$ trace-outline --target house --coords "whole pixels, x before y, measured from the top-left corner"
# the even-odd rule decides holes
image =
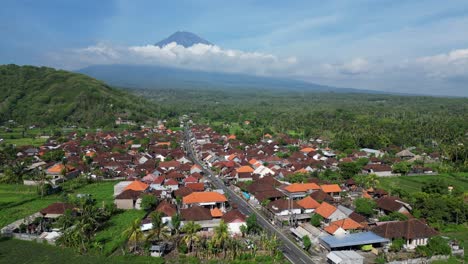
[[[74,178],[79,175],[80,171],[78,170],[74,167],[70,165],[65,165],[61,163],[57,163],[46,170],[46,174],[51,177],[55,179],[64,178],[69,179]]]
[[[246,216],[243,214],[237,209],[233,209],[222,216],[221,218],[228,226],[228,230],[231,235],[241,235],[240,226],[245,225],[246,225]]]
[[[130,190],[142,192],[148,189],[149,187],[149,185],[143,182],[137,180],[132,182],[124,188],[124,192],[126,190]]]
[[[182,221],[181,225],[183,226],[186,223],[192,221],[197,223],[201,225],[202,226],[202,230],[207,230],[205,231],[211,230],[215,227],[219,225],[220,221],[220,219],[213,219],[212,215],[211,214],[210,209],[196,205],[193,206],[188,208],[182,209],[180,209],[180,213]]]
[[[302,198],[316,190],[321,190],[320,186],[315,183],[294,183],[292,184],[284,187],[283,189],[285,192],[285,194],[293,198]]]
[[[351,250],[348,250],[344,251],[331,251],[331,252],[327,254],[327,263],[334,264],[363,264],[364,262],[364,257],[357,253],[357,252]]]
[[[242,172],[240,173],[236,173],[236,177],[235,177],[238,183],[239,182],[248,181],[252,181],[253,177],[252,173],[248,172]]]
[[[379,209],[381,214],[388,214],[394,212],[398,212],[407,215],[411,215],[410,211],[412,210],[411,206],[407,203],[402,201],[399,197],[393,196],[384,196],[377,200],[377,206]]]
[[[310,196],[306,196],[306,197],[298,201],[297,200],[297,204],[303,208],[303,213],[311,213],[315,211],[320,205],[320,203],[319,203],[311,197]]]
[[[269,169],[269,168],[262,165],[258,167],[254,170],[254,172],[252,173],[260,175],[262,177],[266,176],[267,175],[273,175],[275,174],[273,170]]]
[[[171,221],[171,217],[177,214],[177,206],[171,203],[166,200],[164,200],[160,202],[156,208],[155,211],[160,212],[163,214],[162,220],[164,223],[169,222]]]
[[[301,214],[302,208],[297,202],[293,200],[280,199],[271,202],[267,205],[267,209],[271,212],[277,216],[282,216],[296,214]]]
[[[350,218],[347,218],[332,222],[328,225],[328,226],[324,228],[325,231],[332,235],[340,235],[347,234],[353,231],[363,229],[364,227]]]
[[[199,173],[203,173],[203,170],[201,166],[197,164],[193,164],[195,165],[191,166],[190,170],[190,174]]]
[[[329,195],[334,199],[337,200],[341,198],[340,195],[340,194],[342,190],[338,184],[326,184],[320,186],[321,190]]]
[[[190,207],[196,205],[211,208],[217,207],[224,211],[225,205],[226,201],[227,203],[227,198],[222,194],[218,192],[194,192],[182,198],[182,202],[184,207]]]
[[[325,222],[331,222],[336,221],[347,218],[346,214],[339,210],[334,206],[326,202],[322,202],[322,203],[315,211],[315,213],[321,215],[325,220]]]
[[[427,225],[418,219],[410,219],[405,221],[401,221],[387,222],[379,224],[375,227],[371,229],[371,231],[385,238],[392,240],[392,241],[396,239],[401,238],[405,240],[404,247],[408,249],[414,249],[418,246],[423,246],[427,245],[428,239],[434,236],[438,235],[437,231]]]
[[[362,232],[358,233],[353,233],[340,236],[332,236],[332,235],[321,237],[318,239],[321,246],[330,251],[340,250],[345,249],[358,249],[362,247],[360,246],[367,245],[371,245],[374,247],[380,247],[390,242],[389,240],[376,234],[372,232]]]
[[[164,185],[165,188],[172,191],[176,190],[180,187],[179,186],[178,182],[174,179],[170,178],[172,179],[169,179],[165,180]]]
[[[117,195],[114,199],[114,202],[117,208],[122,209],[141,209],[141,196],[143,192],[141,191],[134,190],[130,189],[126,189],[121,193]]]
[[[320,189],[320,190],[315,191],[310,194],[311,197],[315,200],[319,202],[323,202],[324,201],[329,203],[333,203],[335,200],[328,194],[324,192]]]
[[[397,175],[399,174],[394,174],[392,173],[392,169],[389,165],[381,164],[366,164],[368,165],[364,166],[362,171],[364,174],[368,174],[372,173],[375,174],[380,177],[393,176]]]
[[[415,157],[415,154],[414,154],[410,151],[408,149],[404,149],[406,150],[403,150],[395,154],[396,157],[404,159],[407,158],[409,158],[407,159]]]
[[[168,248],[168,244],[165,242],[159,242],[156,244],[151,245],[150,250],[150,255],[153,257],[162,257],[167,250]]]
[[[40,212],[44,218],[57,218],[61,216],[65,213],[66,210],[71,210],[75,209],[75,206],[73,204],[58,202],[56,202],[41,210]]]
[[[242,166],[236,169],[237,173],[242,173],[244,172],[249,173],[253,173],[254,171],[254,169],[252,167],[248,166]]]

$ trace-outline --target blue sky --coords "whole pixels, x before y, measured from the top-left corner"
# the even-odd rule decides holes
[[[230,71],[289,77],[330,85],[426,94],[468,96],[468,1],[451,0],[447,1],[350,0],[308,1],[217,1],[213,0],[171,1],[96,1],[80,0],[8,1],[2,1],[0,12],[0,63],[44,65],[73,70],[95,63],[145,63],[166,64],[177,67],[199,68],[203,70],[224,69]],[[218,46],[221,50],[206,48],[195,50],[181,50],[179,46],[163,51],[147,47],[178,30],[187,30],[197,34]]]

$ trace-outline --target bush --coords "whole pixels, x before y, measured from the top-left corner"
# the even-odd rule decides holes
[[[180,254],[181,253],[186,254],[188,252],[188,248],[186,244],[184,243],[180,243],[178,249]]]
[[[364,215],[368,217],[372,216],[374,214],[374,210],[376,207],[376,203],[374,200],[363,198],[359,198],[354,201],[356,209],[355,211],[360,214]]]
[[[322,222],[323,218],[322,216],[318,214],[315,214],[311,217],[311,221],[310,221],[313,226],[318,227],[321,225],[321,220]]]
[[[405,240],[401,238],[400,238],[393,240],[391,245],[390,247],[390,251],[397,252],[398,252],[402,249],[404,244],[405,244]]]

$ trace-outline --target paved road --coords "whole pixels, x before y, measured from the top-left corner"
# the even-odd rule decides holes
[[[298,264],[319,263],[314,260],[293,241],[283,234],[282,231],[275,226],[267,219],[236,193],[224,185],[224,184],[219,178],[215,177],[211,170],[204,169],[205,175],[207,175],[216,188],[223,189],[228,196],[229,200],[237,204],[240,211],[246,215],[256,214],[258,223],[270,234],[275,234],[281,240],[282,244],[280,248],[288,260],[294,264]],[[193,153],[192,147],[190,143],[190,137],[186,128],[185,133],[185,146],[189,157],[196,163],[204,168],[204,164],[201,163]]]

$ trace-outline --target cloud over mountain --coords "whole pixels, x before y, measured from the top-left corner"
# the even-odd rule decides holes
[[[84,48],[73,50],[64,55],[64,60],[73,61],[79,67],[92,64],[149,64],[160,65],[190,69],[209,71],[217,71],[239,73],[247,73],[259,75],[272,75],[282,72],[287,72],[297,64],[297,59],[293,57],[282,58],[271,54],[256,52],[246,52],[238,50],[228,49],[224,49],[216,45],[198,44],[189,47],[185,47],[174,42],[172,42],[162,47],[152,45],[121,47],[102,43]]]

